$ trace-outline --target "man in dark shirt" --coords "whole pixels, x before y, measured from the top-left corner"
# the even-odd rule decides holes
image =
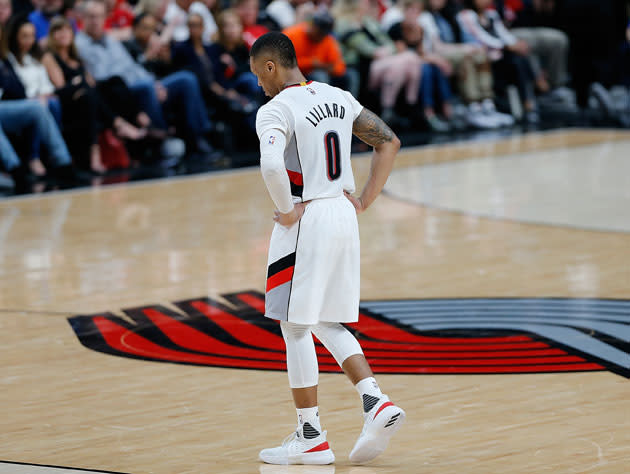
[[[105,10],[104,2],[97,0],[85,0],[84,5],[84,31],[77,34],[76,39],[77,48],[87,70],[98,81],[103,81],[118,75],[132,91],[156,128],[167,129],[164,109],[177,111],[175,124],[186,139],[189,151],[207,154],[214,151],[203,136],[212,129],[196,78],[190,71],[180,71],[156,81],[154,76],[132,58],[121,42],[104,32]]]
[[[157,19],[152,15],[147,13],[142,13],[134,18],[132,30],[132,38],[123,42],[123,44],[134,60],[158,78],[162,78],[173,72],[171,64],[171,52],[170,45],[162,42],[156,34]]]

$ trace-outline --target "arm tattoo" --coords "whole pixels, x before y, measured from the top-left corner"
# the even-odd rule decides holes
[[[392,141],[395,135],[388,125],[375,114],[366,108],[363,109],[353,124],[353,134],[369,145],[373,146]]]

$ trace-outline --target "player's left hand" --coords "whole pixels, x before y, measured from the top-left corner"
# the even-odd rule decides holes
[[[365,211],[365,208],[363,202],[360,197],[358,198],[352,195],[346,191],[344,189],[344,194],[347,199],[352,203],[355,208],[357,214],[359,214]]]
[[[305,208],[309,201],[302,203],[296,203],[293,209],[288,213],[284,214],[275,209],[274,213],[274,221],[284,226],[289,227],[299,221],[304,214]]]

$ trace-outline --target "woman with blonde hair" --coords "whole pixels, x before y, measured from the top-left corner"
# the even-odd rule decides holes
[[[72,154],[78,162],[88,166],[94,173],[101,173],[105,171],[98,144],[98,134],[105,129],[113,129],[120,138],[135,139],[143,138],[146,132],[135,127],[111,110],[100,97],[93,80],[86,71],[81,61],[74,43],[74,33],[70,23],[65,17],[56,17],[51,21],[47,43],[50,54],[46,55],[43,62],[49,72],[57,94],[61,99],[63,110],[64,135]]]
[[[367,70],[367,88],[372,91],[380,90],[381,118],[390,123],[394,117],[394,106],[399,93],[404,86],[406,103],[412,108],[417,104],[420,86],[422,61],[419,55],[412,51],[398,51],[394,42],[381,29],[375,14],[377,6],[373,0],[337,0],[334,10],[336,19],[335,32],[340,40],[346,66],[360,73]],[[357,94],[359,88],[355,82],[353,94]],[[355,71],[354,78],[358,77]]]

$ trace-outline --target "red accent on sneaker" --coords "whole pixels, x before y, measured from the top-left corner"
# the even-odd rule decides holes
[[[374,420],[378,414],[385,408],[389,406],[394,406],[394,404],[390,401],[389,401],[380,406],[373,418]]]
[[[315,452],[319,451],[323,451],[329,449],[329,445],[327,441],[325,442],[320,444],[309,450],[305,451],[305,453]]]

